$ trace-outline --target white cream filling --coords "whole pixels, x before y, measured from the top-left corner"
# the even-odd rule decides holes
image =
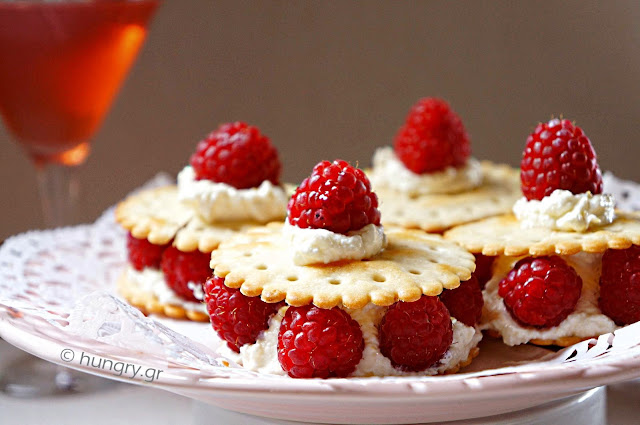
[[[434,375],[443,372],[456,366],[461,362],[467,359],[472,348],[476,347],[482,338],[482,334],[478,329],[467,326],[452,318],[453,332],[453,342],[449,349],[437,364],[423,371],[417,372],[406,372],[393,367],[389,359],[380,353],[378,335],[378,326],[388,308],[376,306],[371,304],[362,309],[345,309],[360,325],[365,345],[362,358],[351,376],[415,376]],[[278,335],[282,319],[288,307],[284,306],[271,318],[268,329],[259,336],[255,344],[247,344],[241,347],[239,354],[234,352],[224,344],[218,349],[219,353],[247,369],[262,373],[281,375],[287,375],[282,369],[277,357],[277,351]]]
[[[523,197],[514,204],[513,211],[523,228],[540,227],[545,227],[555,230],[583,232],[591,228],[612,223],[615,218],[615,201],[613,195],[607,194],[593,195],[589,192],[580,194],[574,194],[569,191],[557,189],[541,200],[528,200]]]
[[[523,344],[533,339],[545,339],[554,340],[559,338],[572,336],[586,338],[614,331],[617,327],[614,322],[600,311],[598,304],[602,254],[583,253],[567,256],[561,256],[570,266],[574,268],[582,280],[583,284],[581,294],[574,311],[562,322],[557,326],[546,329],[523,327],[512,318],[498,292],[500,282],[509,272],[521,257],[497,257],[493,266],[493,277],[487,282],[484,292],[484,309],[481,328],[495,330],[499,332],[507,345],[514,345]]]
[[[356,231],[351,231],[344,235],[324,229],[303,229],[286,222],[283,228],[283,234],[287,241],[295,264],[300,266],[321,263],[325,264],[342,260],[359,260],[372,257],[386,247],[387,241],[383,227],[369,224]]]
[[[262,223],[285,218],[288,197],[284,189],[265,180],[258,188],[238,189],[224,183],[218,183],[207,180],[196,180],[194,171],[191,166],[187,166],[177,175],[178,189],[178,196],[180,200],[194,207],[200,216],[207,222],[242,221],[256,221]]]
[[[135,270],[132,266],[127,266],[127,280],[138,289],[145,292],[153,294],[157,298],[160,303],[180,306],[187,310],[196,311],[207,313],[205,304],[187,301],[181,298],[166,284],[163,272],[158,269],[147,267],[141,271]],[[190,281],[187,286],[194,291],[194,296],[198,299],[203,299],[204,295],[202,285]]]
[[[390,146],[377,149],[373,157],[373,168],[369,174],[369,178],[374,189],[378,187],[394,189],[409,195],[438,194],[456,193],[473,189],[479,186],[483,180],[483,175],[480,162],[471,157],[463,167],[448,167],[444,170],[431,173],[417,174],[408,169],[396,155]]]

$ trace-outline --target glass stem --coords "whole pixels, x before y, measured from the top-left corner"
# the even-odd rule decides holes
[[[36,164],[36,170],[39,190],[45,227],[50,228],[76,224],[78,219],[78,211],[77,211],[80,187],[77,174],[77,166],[68,166],[56,163],[46,163],[44,164]]]

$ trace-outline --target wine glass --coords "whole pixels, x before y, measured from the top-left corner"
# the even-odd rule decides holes
[[[14,138],[28,156],[35,167],[45,227],[57,227],[75,223],[79,184],[75,172],[78,166],[84,163],[90,151],[90,141],[101,123],[140,49],[147,33],[147,26],[161,0],[39,0],[0,0],[0,114]],[[4,392],[25,396],[41,395],[91,387],[91,375],[74,376],[67,368],[59,367],[30,356],[4,371],[1,386]]]

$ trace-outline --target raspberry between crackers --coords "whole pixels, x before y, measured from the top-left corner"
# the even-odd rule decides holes
[[[617,210],[612,196],[602,192],[601,174],[592,145],[583,130],[567,120],[552,119],[548,122],[539,124],[527,140],[521,163],[522,168],[521,179],[524,197],[517,201],[511,214],[486,219],[456,227],[446,232],[444,237],[460,244],[473,253],[494,257],[491,274],[484,291],[485,304],[480,326],[512,345],[530,342],[535,344],[568,346],[582,340],[613,331],[640,318],[634,311],[640,311],[640,288],[635,284],[640,268],[640,214]]]
[[[220,244],[210,258],[215,277],[205,285],[205,295],[214,329],[232,348],[223,353],[246,368],[264,373],[287,374],[294,378],[398,375],[450,373],[471,362],[478,352],[477,345],[482,336],[473,323],[467,325],[453,318],[438,296],[444,291],[455,290],[461,282],[470,279],[475,266],[474,257],[462,248],[436,235],[398,228],[385,230],[379,225],[380,215],[377,209],[377,199],[365,174],[343,161],[322,161],[299,187],[289,201],[289,217],[286,223],[273,223],[238,234]],[[245,313],[232,315],[232,311],[257,311],[248,304],[256,300],[266,304],[285,303],[271,317],[254,342],[244,343],[244,336],[228,330],[247,328]],[[418,308],[425,317],[409,323],[402,322],[403,310],[423,302],[425,308]],[[227,300],[237,298],[232,310]],[[264,316],[251,314],[261,323]],[[221,282],[227,289],[221,292]],[[247,300],[244,304],[238,294]]]
[[[115,216],[119,224],[129,232],[128,245],[129,265],[119,278],[118,289],[128,302],[147,314],[154,313],[174,318],[201,321],[210,320],[203,302],[203,285],[212,272],[209,266],[210,254],[221,242],[239,232],[286,216],[287,189],[279,182],[281,166],[277,151],[266,136],[262,135],[257,128],[240,122],[222,125],[200,142],[188,165],[178,175],[178,184],[142,191],[129,197],[117,205]]]

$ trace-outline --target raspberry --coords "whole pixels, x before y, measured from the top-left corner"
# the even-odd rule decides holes
[[[575,126],[567,120],[552,119],[547,123],[540,123],[527,140],[521,163],[521,185],[524,196],[529,200],[540,200],[557,189],[567,190],[575,194],[584,193],[589,191],[593,194],[601,194],[603,185],[601,173],[597,161],[595,153],[589,139],[585,135],[580,127]]]
[[[452,290],[446,290],[441,293],[440,299],[448,309],[450,316],[455,318],[466,325],[473,327],[478,323],[482,314],[482,310],[484,302],[481,290],[476,276],[472,275],[470,279],[462,283],[459,287]]]
[[[197,145],[196,151],[191,157],[190,162],[198,180],[206,179],[216,182],[225,183],[239,189],[257,187],[266,179],[275,185],[279,184],[281,165],[277,150],[272,146],[269,138],[261,134],[258,128],[250,126],[243,122],[236,122],[224,124]]]
[[[161,263],[161,267],[164,274],[167,285],[179,296],[187,301],[200,302],[194,295],[193,289],[189,288],[189,283],[200,285],[204,284],[205,280],[211,276],[212,271],[209,266],[210,258],[210,254],[206,254],[197,250],[190,252],[183,252],[170,245],[163,253]]]
[[[493,256],[487,256],[480,254],[474,254],[476,264],[476,268],[474,274],[477,278],[480,288],[483,289],[485,288],[486,284],[492,277],[492,267],[495,257]]]
[[[420,99],[411,109],[404,124],[396,135],[394,145],[395,153],[408,169],[418,174],[430,173],[450,167],[459,167],[465,164],[471,152],[469,138],[460,117],[454,112],[444,100],[433,98]]]
[[[314,306],[308,305],[300,307],[289,307],[282,322],[278,337],[278,359],[283,369],[293,378],[312,378],[345,377],[352,373],[361,359],[364,348],[364,340],[359,324],[344,311],[336,307],[329,309],[321,309]]]
[[[283,303],[272,304],[263,302],[259,297],[248,297],[242,294],[239,289],[229,288],[224,283],[224,278],[213,276],[206,280],[204,287],[204,298],[213,328],[222,339],[226,341],[229,348],[238,353],[242,345],[255,343],[260,333],[268,328],[269,319],[276,313]]]
[[[345,161],[337,160],[332,163],[323,160],[314,167],[310,177],[306,178],[296,190],[288,204],[288,219],[290,224],[302,228],[320,228],[344,234],[351,230],[358,230],[369,224],[380,225],[380,213],[378,209],[378,199],[375,193],[371,191],[371,186],[369,180],[363,171],[350,165]]]
[[[599,305],[602,312],[613,320],[617,325],[622,326],[640,321],[640,246],[634,245],[627,249],[621,250],[608,249],[602,257],[602,271],[600,279],[600,294]]]
[[[514,267],[499,284],[499,295],[504,298],[504,304],[514,319],[522,325],[543,328],[549,328],[560,324],[569,314],[573,312],[581,294],[582,280],[571,266],[558,256],[549,257],[545,256],[535,258],[531,257],[525,258],[517,262]]]
[[[156,245],[148,242],[146,238],[139,239],[134,237],[130,232],[127,237],[127,249],[129,262],[134,269],[141,271],[147,267],[156,268],[160,268],[161,257],[163,252],[169,244],[161,245]]]
[[[453,338],[452,325],[449,312],[444,304],[436,297],[423,295],[417,302],[399,302],[391,306],[383,318],[379,328],[380,350],[383,355],[390,359],[393,366],[406,371],[421,371],[436,364],[444,355],[451,345]]]

